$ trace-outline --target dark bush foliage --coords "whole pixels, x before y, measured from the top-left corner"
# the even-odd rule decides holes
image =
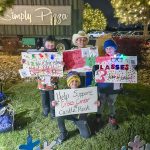
[[[125,38],[121,37],[114,37],[113,39],[115,40],[118,46],[118,48],[119,52],[125,54],[129,56],[132,56],[139,55],[140,51],[141,48],[144,43],[144,40],[139,38],[131,38],[123,37]]]

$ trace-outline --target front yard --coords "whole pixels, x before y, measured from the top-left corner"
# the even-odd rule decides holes
[[[124,86],[124,92],[119,95],[116,103],[117,107],[118,120],[120,128],[116,131],[112,131],[107,124],[108,115],[103,116],[104,125],[100,131],[92,136],[90,139],[86,140],[82,139],[79,134],[75,127],[72,123],[67,121],[67,127],[70,134],[70,138],[64,144],[57,146],[56,150],[57,149],[64,150],[70,150],[68,149],[74,150],[78,149],[91,150],[120,150],[122,145],[127,145],[127,143],[133,139],[135,135],[140,135],[142,139],[144,139],[147,143],[150,142],[150,131],[149,127],[150,123],[150,103],[149,99],[150,95],[150,87],[139,84],[128,84]],[[37,139],[41,139],[41,146],[43,146],[43,141],[46,140],[50,142],[57,137],[59,133],[56,120],[57,119],[51,120],[49,116],[48,118],[44,118],[41,114],[41,106],[40,93],[36,88],[36,84],[33,80],[33,82],[24,82],[14,85],[5,92],[13,99],[12,104],[15,110],[15,130],[11,132],[5,133],[0,135],[0,146],[3,147],[3,150],[16,150],[20,144],[26,143],[26,139],[28,134],[28,129],[29,129],[33,138],[33,141]],[[94,120],[94,114],[90,114],[89,121],[92,131],[95,125]]]

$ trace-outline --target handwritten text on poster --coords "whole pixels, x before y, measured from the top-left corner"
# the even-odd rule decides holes
[[[97,82],[104,83],[102,82],[113,83],[137,83],[137,72],[135,68],[137,64],[137,57],[135,56],[123,56],[111,57],[108,56],[104,57],[97,57],[96,60],[96,64],[99,65],[99,69],[95,71],[95,81]]]
[[[48,75],[52,76],[61,77],[63,76],[63,67],[62,62],[63,60],[62,55],[56,52],[32,52],[28,53],[26,52],[22,52],[22,57],[23,69],[28,68],[31,74],[31,76]]]
[[[97,100],[97,87],[89,87],[87,88],[80,88],[74,89],[56,90],[54,91],[55,95],[55,100],[57,103],[56,107],[55,108],[55,112],[56,116],[62,116],[74,114],[88,113],[91,112],[97,112],[97,105],[95,103]]]

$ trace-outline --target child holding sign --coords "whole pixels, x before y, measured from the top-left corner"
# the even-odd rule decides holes
[[[115,112],[115,104],[117,97],[117,96],[121,89],[120,86],[120,84],[110,83],[96,83],[96,84],[98,88],[98,93],[101,104],[100,110],[99,108],[97,115],[96,113],[97,122],[100,123],[101,119],[101,115],[103,112],[104,106],[107,101],[109,108],[109,115],[110,113],[109,119],[109,123],[113,129],[117,129],[118,127],[117,121],[115,117],[116,113]],[[112,40],[106,40],[104,43],[104,51],[106,56],[112,56],[117,55],[115,56],[121,55],[115,51],[117,51],[117,47],[116,43]],[[99,69],[99,65],[95,65],[93,68],[93,73],[95,77],[95,71]]]
[[[38,80],[38,88],[40,89],[42,101],[42,106],[43,110],[42,114],[46,117],[47,117],[49,112],[50,112],[51,116],[51,118],[54,118],[55,114],[54,108],[50,106],[50,102],[54,99],[54,89],[57,89],[57,85],[58,79],[57,77],[44,76],[40,76]],[[55,41],[56,41],[54,36],[49,36],[45,38],[44,48],[43,52],[55,52],[57,51],[55,47]]]
[[[77,127],[79,129],[80,135],[84,138],[89,138],[91,134],[91,132],[87,122],[86,119],[82,120],[78,119],[77,115],[70,115],[66,116],[61,116],[57,118],[58,125],[60,132],[60,136],[54,141],[52,142],[55,142],[55,145],[60,144],[66,140],[67,138],[68,140],[68,132],[65,126],[65,120],[69,120],[73,121],[73,122]],[[68,73],[67,79],[67,83],[68,87],[70,87],[72,89],[78,88],[80,86],[81,82],[80,78],[77,73],[78,72],[72,71]],[[56,103],[56,101],[52,101],[52,105],[54,108],[57,104]]]

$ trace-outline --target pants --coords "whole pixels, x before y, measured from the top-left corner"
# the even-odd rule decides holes
[[[97,115],[98,114],[102,114],[103,113],[105,104],[107,103],[107,104],[109,108],[109,114],[113,116],[115,116],[116,112],[115,114],[115,104],[117,97],[118,94],[106,94],[100,93],[102,94],[98,93],[100,95],[98,96],[101,104],[99,108],[98,109]]]
[[[40,90],[41,94],[41,98],[42,102],[43,113],[46,115],[48,115],[49,111],[51,115],[53,118],[55,115],[55,110],[51,105],[51,101],[55,100],[54,99],[54,90],[48,91]]]
[[[84,121],[77,118],[76,115],[70,115],[66,116],[61,116],[57,118],[58,125],[59,129],[62,134],[66,134],[67,132],[67,130],[65,124],[65,120],[68,120],[73,121],[73,122],[78,128],[80,132],[80,135],[85,138],[89,138],[91,134],[90,129],[87,123],[87,121]]]
[[[65,124],[65,120],[68,120],[73,121],[74,124],[77,120],[78,122],[78,119],[73,115],[69,115],[67,116],[61,116],[57,118],[58,126],[61,133],[63,133],[67,132]]]

